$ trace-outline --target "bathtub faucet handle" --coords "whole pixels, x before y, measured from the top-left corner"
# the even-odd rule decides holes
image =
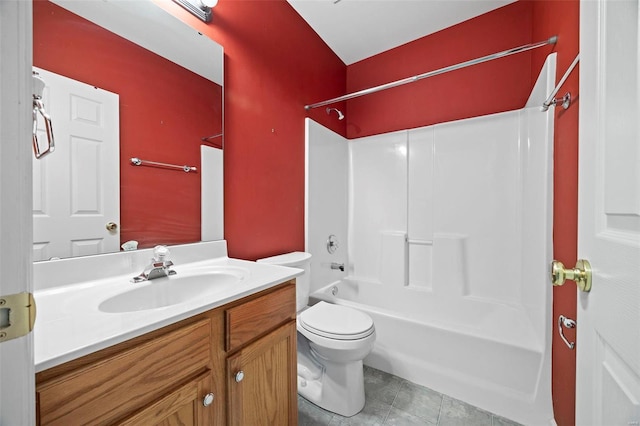
[[[345,271],[344,263],[340,263],[332,262],[330,266],[332,270],[339,270],[343,272]]]

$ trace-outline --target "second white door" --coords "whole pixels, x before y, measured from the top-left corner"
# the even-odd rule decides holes
[[[46,82],[43,99],[45,107],[52,118],[56,147],[54,153],[33,162],[33,193],[34,261],[118,251],[120,242],[119,173],[119,99],[118,95],[42,69],[34,68]],[[39,129],[39,140],[47,137]]]

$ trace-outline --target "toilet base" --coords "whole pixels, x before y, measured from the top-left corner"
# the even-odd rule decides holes
[[[303,349],[309,350],[309,345],[299,341],[298,368],[298,393],[307,400],[328,411],[347,417],[351,417],[363,409],[365,402],[363,368],[362,360],[340,363],[336,363],[325,359],[321,359],[322,365],[313,359],[318,356]]]

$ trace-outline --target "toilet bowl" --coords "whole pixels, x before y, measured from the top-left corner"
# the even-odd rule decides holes
[[[306,273],[296,279],[297,311],[298,393],[311,402],[327,410],[347,417],[355,415],[364,408],[365,398],[364,393],[363,360],[372,350],[375,340],[375,328],[372,319],[366,314],[355,309],[322,301],[312,306],[307,306],[310,287],[310,253],[295,252],[258,260],[258,262],[301,268]]]

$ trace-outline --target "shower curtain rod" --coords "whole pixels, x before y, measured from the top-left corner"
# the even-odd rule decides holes
[[[320,107],[366,95],[417,81],[426,78],[478,64],[492,60],[538,48],[550,44],[556,44],[558,37],[553,36],[546,40],[517,47],[489,55],[439,69],[399,80],[355,92],[324,101],[304,106],[305,110]]]
[[[546,100],[541,107],[541,111],[543,112],[547,111],[552,104],[554,105],[558,102],[555,97],[558,92],[565,82],[568,77],[571,73],[577,64],[579,60],[580,55],[578,53],[574,60],[569,67],[559,82]],[[569,104],[570,102],[570,96],[569,98]],[[569,108],[567,106],[565,109]]]

